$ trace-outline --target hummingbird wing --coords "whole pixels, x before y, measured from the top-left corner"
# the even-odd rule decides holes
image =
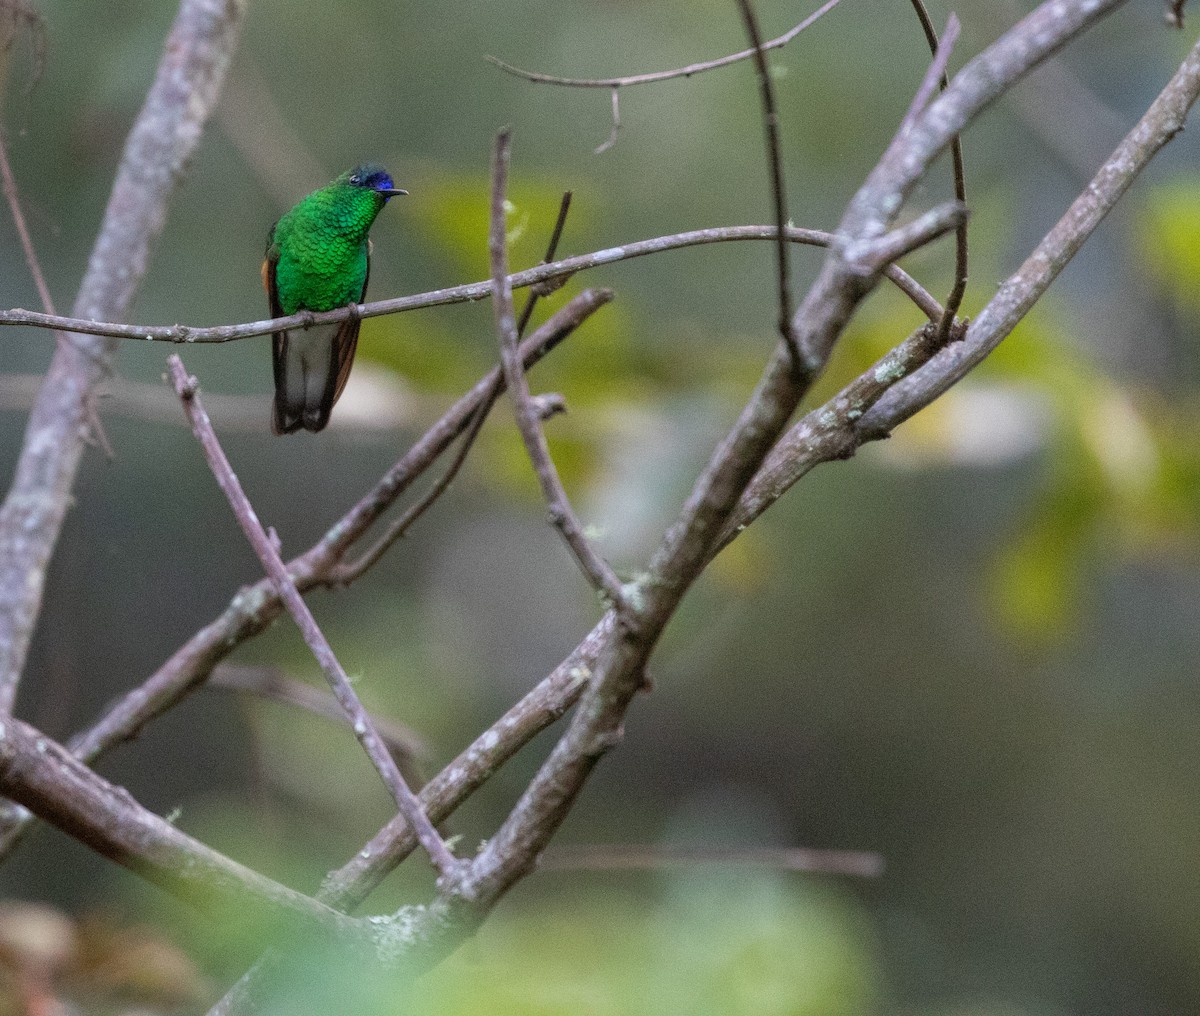
[[[333,346],[335,369],[330,372],[336,378],[332,398],[329,403],[330,410],[340,397],[347,383],[356,351],[361,320],[355,315],[343,322],[337,333]],[[370,273],[370,248],[368,248],[367,269],[363,284],[362,290],[357,299],[358,304],[364,302]]]
[[[272,353],[275,390],[272,418],[272,431],[278,435],[290,433],[300,428],[303,422],[304,392],[303,377],[298,364],[290,362],[293,358],[289,356],[289,331],[281,330],[272,333]],[[274,224],[269,234],[265,257],[261,269],[263,287],[267,294],[270,314],[273,318],[284,316],[278,293],[276,272],[280,254],[279,248],[274,242]]]

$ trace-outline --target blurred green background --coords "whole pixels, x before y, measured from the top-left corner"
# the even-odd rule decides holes
[[[654,692],[634,704],[623,745],[604,762],[560,838],[567,843],[794,845],[879,851],[887,871],[874,881],[731,868],[540,874],[518,887],[462,954],[414,989],[413,1012],[491,1014],[728,1013],[1028,1016],[1200,1012],[1200,771],[1199,350],[1200,152],[1190,131],[1163,154],[1032,316],[981,371],[882,445],[817,471],[720,558],[689,598],[653,661]],[[622,93],[622,132],[611,151],[591,153],[609,134],[608,94],[536,86],[501,74],[483,54],[554,74],[606,75],[672,67],[743,48],[740,20],[729,0],[404,3],[253,0],[226,94],[180,192],[135,310],[137,322],[217,324],[264,317],[258,270],[268,225],[300,196],[360,159],[380,159],[410,192],[376,223],[371,298],[417,292],[485,277],[487,170],[495,130],[513,126],[514,266],[539,260],[563,189],[576,192],[562,254],[695,228],[770,219],[755,80],[748,65]],[[431,774],[560,660],[595,621],[597,605],[550,528],[504,402],[450,494],[368,576],[345,591],[313,594],[311,604],[367,702],[421,732]],[[548,432],[576,504],[618,569],[638,569],[748,393],[775,339],[771,245],[737,243],[609,266],[574,280],[543,312],[586,285],[613,286],[618,298],[532,375],[535,390],[563,392],[571,409]],[[64,739],[152,671],[260,572],[161,381],[168,346],[126,344],[103,417],[117,457],[88,454],[52,572],[18,713]],[[356,850],[389,815],[386,796],[345,732],[304,714],[206,689],[104,760],[98,769],[188,831],[306,891]],[[248,493],[291,554],[306,548],[495,357],[490,308],[483,302],[364,322],[354,381],[325,434],[271,437],[268,339],[184,350]],[[1163,28],[1159,1],[1127,6],[989,112],[965,138],[974,256],[967,312],[977,310],[1056,219],[1174,70],[1192,37]],[[29,47],[16,49],[4,106],[4,133],[53,294],[67,310],[83,270],[125,136],[154,73],[173,5],[139,0],[109,7],[41,0],[47,43],[43,76],[28,92]],[[829,229],[887,142],[928,62],[908,2],[849,1],[774,57],[793,221]],[[146,921],[194,958],[202,986],[182,1012],[238,975],[255,941],[234,919],[210,925],[54,832],[41,829],[0,870],[0,893],[123,924]],[[7,329],[0,338],[0,459],[9,473],[19,451],[30,376],[49,363],[49,333]],[[920,322],[911,306],[880,290],[842,343],[822,391],[831,391]],[[468,847],[493,830],[551,743],[544,735],[451,821]],[[957,67],[1033,4],[961,0]],[[283,622],[233,656],[321,682],[291,623]],[[0,307],[37,305],[7,213],[0,216]],[[427,894],[430,878],[417,860],[393,877],[368,906],[378,911]],[[369,1011],[367,979],[340,980],[320,964],[331,1011]],[[948,290],[953,252],[945,242],[905,264],[937,294]],[[764,32],[780,35],[814,6],[761,2]],[[919,209],[950,195],[944,161],[913,199]],[[795,250],[797,292],[816,274],[819,253]],[[321,1011],[279,999],[276,1012]]]

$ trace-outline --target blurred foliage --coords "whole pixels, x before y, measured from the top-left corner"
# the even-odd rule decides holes
[[[1200,288],[1196,285],[1200,276],[1200,252],[1195,241],[1200,229],[1200,179],[1193,175],[1186,175],[1155,187],[1140,202],[1137,242],[1141,266],[1152,281],[1194,322],[1200,317]]]
[[[854,1016],[875,1011],[876,993],[869,926],[861,912],[843,894],[793,878],[782,879],[755,869],[702,868],[682,871],[644,891],[570,888],[570,902],[542,898],[516,910],[503,906],[476,939],[414,985],[409,976],[383,973],[330,953],[312,952],[277,978],[265,1008],[277,1014],[343,1011],[364,1015],[415,1011],[431,1016],[637,1016],[683,1013],[705,1016]]]

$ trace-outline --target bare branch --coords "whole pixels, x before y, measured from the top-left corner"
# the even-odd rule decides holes
[[[951,13],[946,28],[934,51],[932,60],[896,134],[898,140],[911,130],[916,121],[928,106],[935,92],[945,87],[946,72],[950,56],[961,29],[957,16]]]
[[[934,208],[915,219],[876,238],[852,242],[843,246],[841,253],[848,268],[859,275],[868,276],[877,275],[882,267],[926,245],[949,231],[957,229],[968,217],[966,207],[956,200]]]
[[[564,715],[585,691],[601,653],[605,651],[617,628],[615,614],[610,611],[560,664],[425,786],[420,797],[433,821],[440,822],[494,775],[517,751]],[[417,847],[416,840],[398,817],[382,829],[356,856],[326,879],[319,898],[341,909],[350,909],[358,904]]]
[[[27,265],[36,287],[40,301],[45,312],[52,315],[56,314],[56,310],[23,214],[16,182],[7,154],[7,145],[0,136],[0,182],[9,207]]]
[[[358,934],[358,922],[321,903],[285,887],[233,861],[181,832],[175,826],[140,806],[128,792],[105,781],[72,756],[65,748],[21,721],[6,717],[0,728],[0,792],[104,856],[138,873],[176,895],[203,908],[257,908],[295,925],[297,920],[344,934]]]
[[[236,41],[244,7],[242,0],[183,0],[165,47],[156,78],[127,141],[103,222],[74,306],[75,318],[113,321],[125,318],[146,270],[150,251],[163,227],[170,199],[216,102]],[[62,525],[83,448],[83,439],[92,394],[107,372],[115,346],[111,341],[78,340],[59,344],[38,400],[30,416],[12,487],[0,511],[0,714],[10,713],[40,607],[47,568]]]
[[[851,456],[862,443],[886,437],[897,426],[936,399],[977,365],[1004,339],[1044,293],[1154,156],[1182,129],[1188,112],[1200,94],[1200,47],[1199,43],[1146,113],[1108,159],[1086,189],[1015,274],[1006,281],[974,322],[957,337],[964,339],[947,347],[926,325],[824,405],[804,416],[775,447],[741,500],[719,543],[724,546],[818,463]]]
[[[785,232],[788,220],[786,192],[779,131],[779,121],[771,78],[758,23],[751,0],[736,0],[753,49],[757,77],[759,84],[768,159],[768,166],[777,230],[776,254],[777,286],[779,311],[778,330],[798,368],[801,361],[801,352],[797,343],[792,322],[793,306],[790,281],[789,248]]]
[[[619,580],[609,564],[596,552],[584,535],[583,528],[573,510],[551,457],[539,415],[533,404],[518,348],[518,337],[511,285],[508,280],[505,217],[504,209],[510,148],[510,133],[502,130],[497,138],[494,156],[489,249],[493,279],[493,306],[502,363],[518,427],[548,505],[550,518],[594,588],[625,615],[632,616]]]
[[[609,137],[593,150],[593,154],[598,155],[602,154],[614,146],[618,139],[621,126],[620,109],[620,91],[618,87],[614,86],[611,91],[611,125]]]
[[[508,73],[536,83],[544,83],[566,87],[618,89],[622,87],[652,83],[678,78],[689,78],[697,74],[733,64],[754,56],[756,49],[752,48],[713,60],[692,64],[672,70],[598,79],[581,79],[555,76],[521,69],[506,63],[493,56],[487,55],[483,58]],[[823,6],[783,35],[762,44],[762,50],[781,48],[839,4],[842,0],[828,0]]]
[[[401,813],[414,829],[419,840],[430,856],[443,879],[453,883],[460,862],[452,855],[424,812],[376,730],[372,719],[354,690],[348,677],[297,589],[274,543],[260,523],[217,438],[201,402],[196,379],[188,376],[179,357],[172,354],[168,362],[173,383],[215,478],[229,502],[240,525],[322,669],[341,708],[350,722],[354,733],[394,798]]]
[[[966,292],[969,273],[969,239],[968,222],[964,219],[956,229],[955,281],[939,326],[939,342],[943,344],[949,340],[950,333]],[[951,142],[951,151],[955,199],[965,206],[967,202],[964,161],[961,140],[957,134]],[[922,0],[910,0],[916,12],[930,49],[935,58],[941,46],[934,25]],[[948,86],[948,76],[944,71],[939,84],[943,92]]]
[[[578,699],[592,673],[590,669],[616,625],[613,613],[608,614],[565,661],[477,739],[424,788],[420,796],[427,813],[436,822],[441,822],[531,739],[558,719]],[[416,839],[401,818],[397,816],[342,868],[328,875],[317,898],[343,911],[354,908],[417,847]],[[229,1016],[244,1006],[257,987],[269,962],[259,961],[211,1011],[209,1016]]]
[[[224,343],[269,334],[276,330],[342,321],[354,313],[364,319],[438,306],[477,301],[491,296],[491,280],[409,296],[389,299],[335,310],[232,325],[198,327],[185,325],[141,326],[49,315],[17,308],[0,312],[0,326],[27,326],[131,340],[183,343]],[[543,285],[603,265],[687,247],[722,242],[777,239],[777,226],[751,225],[697,230],[644,240],[538,266],[510,275],[512,288]],[[899,271],[886,274],[927,316],[943,314],[942,305],[908,275]],[[827,248],[833,240],[832,233],[790,226],[785,230],[789,242]]]

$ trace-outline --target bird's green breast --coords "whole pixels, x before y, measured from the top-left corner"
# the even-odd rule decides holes
[[[274,229],[272,241],[279,253],[276,268],[276,286],[282,312],[291,314],[303,309],[318,311],[334,309],[361,300],[368,272],[368,246],[367,233],[383,202],[374,193],[357,188],[334,185],[312,193],[280,219]]]

